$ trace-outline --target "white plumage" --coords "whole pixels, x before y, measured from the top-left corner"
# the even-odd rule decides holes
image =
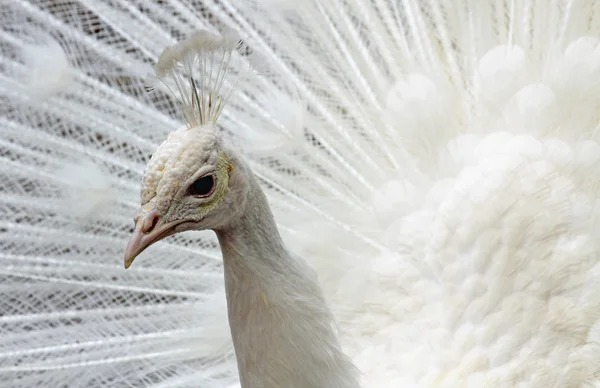
[[[16,0],[0,8],[0,387],[239,387],[226,312],[221,254],[211,232],[186,232],[150,247],[127,273],[121,261],[139,203],[140,179],[149,157],[169,133],[182,125],[178,106],[169,93],[145,91],[147,77],[162,50],[198,29],[237,31],[254,55],[247,58],[261,75],[238,84],[219,121],[226,137],[240,147],[267,196],[283,238],[292,252],[310,260],[336,319],[343,348],[361,372],[363,387],[600,387],[600,208],[600,148],[597,129],[600,117],[600,1],[454,0],[217,1],[81,0],[77,2]]]

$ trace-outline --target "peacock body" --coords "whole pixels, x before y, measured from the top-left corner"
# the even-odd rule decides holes
[[[200,29],[216,32],[233,29],[248,46],[233,72],[252,67],[256,75],[230,84],[231,95],[218,121],[220,135],[239,150],[267,198],[283,240],[293,255],[305,258],[314,269],[338,328],[342,348],[360,372],[362,387],[600,387],[600,238],[599,206],[600,1],[341,0],[293,2],[289,1],[15,0],[0,6],[0,215],[0,387],[236,387],[241,384],[227,316],[223,262],[218,240],[211,232],[186,231],[146,249],[127,272],[121,262],[139,205],[140,185],[151,154],[186,121],[174,96],[163,89],[147,91],[148,79],[163,49]]]

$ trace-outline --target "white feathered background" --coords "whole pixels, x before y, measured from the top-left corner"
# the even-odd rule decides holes
[[[588,0],[312,0],[300,1],[170,0],[3,0],[0,7],[0,386],[9,388],[54,387],[239,387],[226,312],[221,255],[212,232],[186,232],[147,249],[127,273],[121,261],[138,205],[141,174],[153,150],[182,122],[174,100],[162,91],[146,91],[146,79],[161,50],[198,29],[237,31],[250,48],[248,59],[261,77],[239,85],[218,124],[244,152],[268,197],[286,244],[297,254],[305,256],[315,268],[339,326],[344,349],[362,372],[364,387],[600,387],[600,133],[600,1]]]

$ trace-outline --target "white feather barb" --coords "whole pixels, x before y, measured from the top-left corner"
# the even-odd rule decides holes
[[[244,46],[240,39],[235,33],[228,31],[219,35],[203,30],[198,30],[187,38],[163,50],[155,66],[155,76],[151,77],[150,82],[159,81],[164,84],[167,88],[180,103],[181,112],[188,128],[216,122],[220,115],[227,101],[234,91],[236,85],[248,75],[252,67],[241,57],[241,52]]]
[[[61,199],[63,200],[61,211],[79,221],[87,220],[89,222],[95,219],[107,205],[113,201],[118,200],[119,195],[115,188],[112,186],[110,176],[98,165],[87,159],[82,158],[68,162],[64,162],[62,166],[56,172],[56,177],[63,183]]]
[[[25,94],[37,101],[42,101],[60,93],[66,92],[72,89],[75,83],[75,72],[64,48],[65,43],[58,40],[46,33],[32,29],[21,28],[23,36],[19,56],[24,65],[20,73],[15,70],[15,76],[20,79]]]

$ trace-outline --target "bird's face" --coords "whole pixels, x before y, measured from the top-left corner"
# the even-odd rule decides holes
[[[135,230],[127,248],[125,256],[125,268],[129,267],[133,261],[141,252],[154,243],[170,235],[189,230],[219,229],[223,227],[239,214],[245,203],[246,188],[233,155],[223,148],[220,140],[214,128],[208,127],[182,128],[169,134],[167,139],[153,155],[146,168],[142,181],[142,202],[141,207],[135,219]]]

